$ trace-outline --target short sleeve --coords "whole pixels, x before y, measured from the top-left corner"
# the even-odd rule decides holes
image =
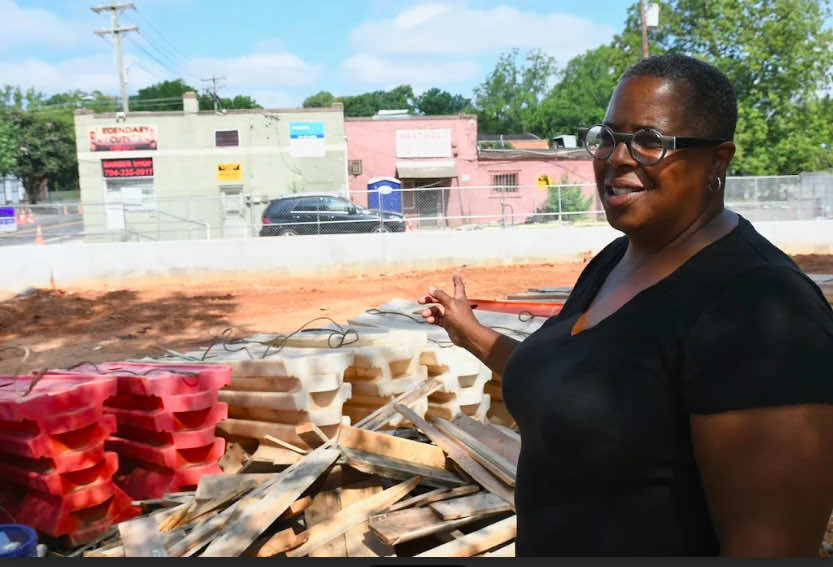
[[[833,403],[833,311],[815,285],[795,269],[779,266],[767,266],[752,271],[733,281],[714,302],[708,305],[693,325],[682,346],[681,389],[683,406],[689,413],[704,414],[760,407],[814,403]]]

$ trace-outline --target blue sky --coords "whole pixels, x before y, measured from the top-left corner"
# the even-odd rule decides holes
[[[396,0],[320,0],[316,2],[280,0],[134,0],[138,10],[122,12],[121,23],[139,25],[141,34],[129,34],[124,47],[130,92],[159,80],[183,77],[195,87],[205,86],[198,80],[213,74],[226,76],[221,95],[250,94],[266,107],[298,106],[305,97],[322,89],[338,94],[354,94],[409,83],[418,91],[434,86],[469,96],[490,70],[499,54],[515,46],[523,50],[539,48],[565,62],[572,56],[610,40],[623,26],[629,0],[594,0],[590,2],[559,2],[551,0],[430,0],[423,2]],[[77,88],[119,92],[111,43],[93,34],[94,29],[110,26],[109,16],[92,12],[89,7],[105,0],[0,0],[0,84],[17,84],[50,93]]]

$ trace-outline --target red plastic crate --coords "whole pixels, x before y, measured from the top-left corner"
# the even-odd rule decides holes
[[[157,446],[133,440],[112,436],[105,442],[105,449],[117,452],[121,458],[128,458],[170,468],[179,468],[187,465],[202,464],[218,461],[222,457],[225,447],[225,440],[217,437],[210,443],[203,446],[184,448],[180,449],[173,445]]]
[[[53,495],[32,490],[23,490],[19,487],[0,487],[0,504],[13,517],[15,522],[28,525],[52,537],[57,537],[80,533],[105,523],[109,525],[123,521],[140,513],[140,508],[132,506],[132,499],[110,480],[96,482],[89,486],[63,495]]]
[[[162,467],[137,461],[122,459],[120,463],[120,469],[113,478],[114,482],[135,500],[142,500],[160,498],[169,493],[190,489],[197,486],[201,477],[207,474],[221,474],[222,470],[216,462],[212,462],[175,468]]]
[[[218,402],[212,406],[188,411],[170,411],[166,409],[145,410],[120,408],[105,406],[104,411],[115,415],[119,426],[127,425],[154,431],[180,431],[186,429],[192,429],[210,425],[214,425],[228,417],[228,405],[223,402]]]
[[[0,479],[16,484],[31,490],[58,495],[66,494],[98,482],[110,480],[118,468],[118,457],[116,453],[102,451],[102,458],[89,466],[77,468],[73,470],[59,471],[53,466],[48,465],[51,461],[47,459],[39,460],[0,460]],[[51,468],[40,468],[45,465]]]
[[[179,364],[157,363],[112,362],[94,365],[88,364],[77,368],[85,371],[117,376],[119,393],[146,396],[154,395],[163,397],[219,389],[230,384],[232,371],[230,366],[209,364]]]
[[[7,422],[3,422],[4,426],[9,425],[9,427],[0,429],[0,451],[20,456],[34,459],[43,458],[54,458],[65,453],[92,450],[116,430],[116,416],[100,414],[97,420],[81,428],[59,433],[48,433],[41,431],[33,421],[24,421],[17,425],[17,429]]]
[[[77,427],[65,421],[73,419],[71,414],[80,413],[75,419],[84,419],[84,411],[88,412],[90,407],[99,408],[105,399],[115,394],[117,384],[114,377],[77,373],[50,372],[39,378],[29,394],[23,395],[35,379],[31,376],[0,376],[0,420],[10,422],[33,421],[44,431],[54,431],[61,428],[68,430]]]

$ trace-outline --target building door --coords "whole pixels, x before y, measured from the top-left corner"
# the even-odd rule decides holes
[[[402,180],[402,194],[403,212],[409,216],[419,217],[418,226],[422,227],[431,226],[447,226],[446,213],[450,187],[452,182],[452,178],[420,179],[407,178]]]
[[[222,205],[222,236],[225,238],[244,238],[250,235],[250,227],[246,220],[245,213],[245,205],[242,185],[228,185],[226,186],[220,186],[221,199]]]
[[[127,214],[134,211],[150,211],[154,209],[154,190],[153,177],[135,177],[131,178],[106,179],[106,197],[105,201],[106,221],[106,230],[127,230],[126,220]]]

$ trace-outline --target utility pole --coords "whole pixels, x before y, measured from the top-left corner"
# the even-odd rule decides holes
[[[135,10],[135,5],[132,3],[125,3],[117,4],[114,2],[108,5],[104,5],[90,8],[96,13],[107,11],[111,11],[111,28],[96,30],[95,33],[103,37],[109,35],[113,35],[116,54],[116,58],[119,75],[123,112],[126,115],[129,109],[127,93],[127,88],[123,63],[121,35],[133,31],[138,33],[138,27],[134,25],[128,26],[119,26],[118,20],[119,12],[123,10],[131,9]]]
[[[214,106],[215,112],[219,111],[219,99],[217,93],[218,85],[217,87],[217,82],[222,80],[226,80],[226,77],[222,76],[217,76],[213,75],[209,78],[201,79],[202,82],[209,82],[213,85],[210,90],[214,102]],[[221,86],[218,88],[222,88],[222,84]]]
[[[642,48],[643,58],[649,57],[649,48],[648,37],[647,24],[646,11],[645,0],[639,0],[639,4],[641,24],[642,44]]]

